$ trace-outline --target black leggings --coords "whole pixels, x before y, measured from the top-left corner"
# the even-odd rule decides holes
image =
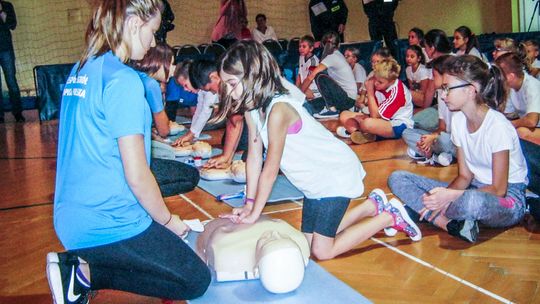
[[[322,107],[326,106],[327,108],[334,107],[339,111],[347,110],[354,106],[355,100],[349,97],[342,87],[340,87],[338,83],[327,74],[321,73],[316,76],[315,80],[320,93],[322,97],[314,99],[311,103],[315,111],[319,112]]]
[[[90,267],[91,285],[91,290],[109,289],[120,290],[142,295],[175,300],[181,300],[192,299],[200,296],[206,291],[211,279],[209,270],[202,260],[177,236],[162,225],[153,222],[149,228],[135,237],[114,243],[101,246],[69,251],[87,261]]]

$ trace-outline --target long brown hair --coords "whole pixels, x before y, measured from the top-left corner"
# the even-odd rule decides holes
[[[274,96],[288,93],[281,81],[280,68],[270,52],[260,43],[253,41],[239,41],[229,48],[229,50],[224,54],[219,66],[219,70],[238,77],[244,88],[239,100],[233,100],[222,81],[220,92],[220,102],[218,111],[211,121],[213,123],[221,121],[230,115],[235,114],[241,114],[256,109],[262,109],[264,113]]]
[[[116,53],[119,48],[123,46],[122,42],[124,29],[125,20],[130,16],[137,16],[146,22],[164,9],[161,0],[102,0],[97,3],[91,20],[87,28],[85,38],[86,44],[86,48],[80,60],[79,71],[89,59],[95,56],[99,56],[111,50]],[[130,58],[120,58],[125,62]],[[127,54],[130,53],[128,48]]]

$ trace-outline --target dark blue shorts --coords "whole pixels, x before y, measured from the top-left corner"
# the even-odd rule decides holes
[[[330,198],[312,199],[304,198],[303,204],[301,232],[306,233],[317,233],[329,237],[335,237],[338,228],[350,202],[350,198],[340,197],[328,197]]]
[[[377,141],[387,139],[399,139],[401,138],[404,131],[405,129],[406,131],[407,127],[405,124],[399,124],[401,125],[391,127],[393,128],[394,137],[387,137],[377,136],[376,139]]]

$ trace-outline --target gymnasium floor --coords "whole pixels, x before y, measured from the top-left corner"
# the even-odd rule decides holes
[[[455,239],[445,233],[423,224],[420,226],[425,238],[414,244],[402,233],[390,238],[381,233],[350,252],[329,261],[319,262],[323,267],[375,303],[540,303],[540,228],[527,218],[522,224],[507,230],[481,229],[480,241],[473,245]],[[27,122],[23,124],[10,123],[10,114],[6,114],[7,124],[0,124],[0,257],[0,303],[52,303],[44,271],[46,252],[63,250],[53,230],[52,216],[58,121],[39,123],[35,111],[26,111]],[[392,171],[399,169],[408,170],[449,182],[456,173],[456,166],[441,168],[421,166],[413,163],[406,157],[404,143],[397,140],[351,146],[361,160],[367,173],[364,196],[376,186],[389,193],[386,179]],[[231,210],[228,206],[215,202],[214,198],[199,188],[184,195],[170,197],[165,200],[170,209],[185,219],[197,218],[205,220]],[[301,217],[301,201],[267,206],[263,212],[285,220],[299,228]],[[121,292],[105,290],[99,293],[90,303],[161,303],[160,299],[148,298]],[[208,132],[214,137],[209,143],[217,145],[220,141],[222,130]],[[324,123],[332,132],[337,126],[335,121],[328,121]],[[352,206],[362,201],[354,200]]]

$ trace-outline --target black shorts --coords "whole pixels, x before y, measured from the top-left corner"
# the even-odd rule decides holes
[[[328,197],[330,198],[312,199],[304,198],[303,204],[301,232],[306,233],[317,233],[329,237],[335,237],[338,228],[350,202],[350,198],[340,197]]]

